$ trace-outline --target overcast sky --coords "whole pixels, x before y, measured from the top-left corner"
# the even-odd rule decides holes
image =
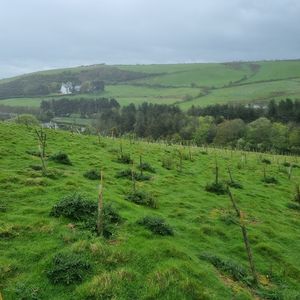
[[[295,0],[0,0],[0,78],[11,76],[37,70],[59,67],[98,63],[117,64],[194,62],[300,58],[300,0]]]

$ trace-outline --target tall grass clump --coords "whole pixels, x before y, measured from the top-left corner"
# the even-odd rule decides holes
[[[165,236],[174,234],[173,230],[170,225],[167,224],[163,218],[151,216],[147,216],[138,221],[138,224],[143,226],[145,227],[155,234]]]
[[[263,176],[262,180],[264,183],[271,184],[277,184],[278,182],[278,181],[275,177],[271,176],[268,176],[266,172],[266,168],[264,166],[263,171]]]
[[[216,268],[221,271],[230,276],[236,281],[239,281],[244,283],[251,286],[251,282],[250,277],[246,269],[242,266],[230,260],[225,260],[218,256],[208,253],[201,253],[200,258],[209,262]]]
[[[86,178],[92,180],[100,180],[101,176],[100,177],[100,173],[98,169],[91,169],[87,171],[82,175]]]
[[[68,285],[82,282],[91,270],[91,265],[88,260],[81,255],[73,253],[59,253],[54,256],[50,265],[47,270],[47,276],[52,284],[57,284]]]
[[[298,184],[297,184],[295,189],[295,193],[293,199],[294,201],[290,203],[288,203],[288,207],[292,209],[299,210],[300,212],[300,185]]]
[[[99,234],[98,203],[87,199],[81,194],[76,192],[62,198],[52,209],[50,213],[51,216],[58,217],[62,216],[76,222],[78,226],[91,231]],[[105,203],[102,208],[101,213],[103,215],[102,220],[102,226],[101,233],[104,237],[108,238],[112,236],[115,230],[114,224],[115,226],[122,222],[122,218],[116,210],[111,203]]]
[[[156,199],[149,193],[145,191],[133,189],[131,192],[126,195],[125,199],[136,204],[150,207],[151,208],[158,208],[158,203]]]
[[[205,190],[209,192],[214,193],[218,195],[222,195],[227,193],[227,191],[225,185],[221,182],[219,180],[219,169],[217,164],[216,163],[215,170],[215,182],[206,185]]]
[[[57,152],[59,153],[56,153],[50,156],[50,160],[54,161],[54,162],[66,165],[72,165],[72,163],[69,157],[66,153],[62,152]]]

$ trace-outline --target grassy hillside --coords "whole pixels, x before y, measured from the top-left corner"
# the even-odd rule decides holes
[[[178,104],[185,109],[193,105],[206,106],[210,104],[232,102],[247,103],[251,102],[260,103],[273,99],[277,100],[289,97],[295,99],[300,99],[299,81],[300,77],[300,60],[281,61],[243,62],[223,63],[207,63],[163,65],[119,65],[115,66],[97,65],[86,67],[72,68],[39,72],[17,77],[7,80],[0,81],[0,103],[15,106],[33,106],[37,107],[42,99],[55,97],[59,95],[50,95],[19,98],[5,99],[5,95],[1,93],[1,88],[6,87],[12,88],[16,86],[29,84],[35,86],[37,82],[47,82],[53,79],[58,87],[65,80],[104,80],[106,84],[105,92],[94,94],[85,94],[65,97],[112,97],[117,99],[122,106],[131,103],[139,104],[145,101],[154,103]]]
[[[299,210],[287,207],[293,202],[295,184],[300,182],[299,158],[236,152],[210,149],[188,148],[104,138],[99,139],[94,136],[73,135],[69,132],[47,131],[47,177],[39,170],[40,160],[36,155],[37,143],[34,129],[0,122],[0,291],[5,299],[217,299],[298,299],[300,295],[299,229],[300,225]],[[68,218],[49,216],[52,207],[65,196],[78,191],[96,203],[98,194],[98,180],[89,180],[83,176],[85,172],[95,168],[104,170],[104,203],[110,202],[121,216],[123,220],[113,227],[110,239],[99,238],[84,223]],[[251,285],[247,258],[240,229],[237,223],[231,203],[227,195],[218,195],[206,191],[204,186],[214,181],[214,171],[216,159],[220,170],[220,180],[228,181],[227,166],[231,167],[232,177],[242,185],[242,189],[232,188],[232,192],[240,209],[247,229],[259,280],[259,288]],[[156,172],[143,172],[151,177],[149,181],[136,181],[136,188],[152,195],[157,200],[158,209],[136,204],[125,199],[133,189],[131,179],[116,178],[117,173],[131,166],[117,161],[122,143],[123,155],[129,154],[137,166],[140,155]],[[157,216],[163,218],[173,231],[173,235],[161,236],[136,223],[145,216]],[[81,274],[82,281],[68,285],[62,284],[72,269],[66,267],[69,261],[74,264],[75,275]],[[73,165],[63,165],[51,160],[50,156],[60,151],[67,153]],[[262,182],[264,167],[267,177],[276,177],[278,184],[269,184]],[[53,268],[58,265],[57,273],[63,278],[57,283],[53,283]],[[288,179],[288,163],[298,164],[292,171],[291,179]],[[180,168],[180,156],[183,160]]]

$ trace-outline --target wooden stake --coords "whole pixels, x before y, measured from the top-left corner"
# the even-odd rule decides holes
[[[102,236],[103,234],[104,229],[103,226],[103,220],[104,216],[103,211],[103,173],[101,169],[100,182],[99,189],[98,202],[98,206],[97,223],[97,232],[98,236]]]
[[[238,218],[239,218],[239,224],[241,228],[244,242],[247,254],[250,267],[252,275],[254,280],[254,284],[257,285],[258,283],[258,279],[254,263],[253,258],[253,257],[249,241],[246,227],[244,223],[243,217],[240,210],[239,209],[229,188],[228,186],[227,188],[228,194],[231,201],[234,209]]]
[[[231,171],[229,167],[227,167],[227,168],[229,175],[231,184],[232,183],[235,182],[233,180]]]
[[[132,176],[132,184],[133,192],[136,192],[136,182],[134,172],[134,163],[132,163],[131,178]]]

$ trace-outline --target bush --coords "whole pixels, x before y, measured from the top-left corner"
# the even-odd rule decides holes
[[[278,181],[275,177],[267,176],[263,178],[262,181],[268,184],[277,184],[278,182]]]
[[[170,235],[174,235],[173,230],[169,225],[165,223],[164,219],[157,217],[147,216],[137,222],[139,223],[137,224],[142,225],[151,231],[155,234],[161,235],[163,236]]]
[[[168,170],[172,170],[174,167],[174,162],[172,158],[168,157],[164,157],[162,160],[162,167]]]
[[[289,162],[285,162],[284,161],[283,166],[288,167],[292,166],[291,165]]]
[[[70,285],[70,284],[82,282],[86,274],[91,270],[91,266],[89,262],[84,258],[78,254],[70,253],[60,253],[55,255],[50,266],[47,271],[47,275],[50,281],[54,284],[59,284]]]
[[[74,221],[80,221],[79,226],[84,229],[87,229],[93,232],[97,232],[97,219],[98,207],[97,203],[86,199],[79,193],[75,193],[65,197],[57,204],[51,209],[50,215],[56,217],[63,216],[68,218]],[[104,237],[108,238],[112,236],[114,229],[112,224],[116,224],[121,222],[122,218],[115,209],[110,203],[105,203],[103,208],[104,220],[104,232],[103,230]]]
[[[298,210],[300,211],[300,204],[293,202],[290,203],[289,204],[288,202],[287,207],[291,209]]]
[[[4,203],[4,201],[0,199],[0,212],[6,212],[7,208],[6,203]]]
[[[132,164],[133,162],[133,161],[130,156],[129,154],[122,154],[118,157],[117,162],[127,164]]]
[[[271,161],[268,159],[265,158],[261,160],[263,164],[264,163],[267,164],[271,164]]]
[[[230,187],[238,189],[243,189],[242,183],[241,185],[239,182],[235,181],[228,181],[227,183]]]
[[[101,174],[100,174],[99,170],[95,169],[92,169],[88,171],[83,174],[84,177],[91,180],[99,180],[101,178]]]
[[[39,288],[35,286],[28,285],[26,282],[26,284],[22,283],[17,283],[15,289],[15,293],[16,295],[18,300],[38,300],[43,299]]]
[[[148,163],[146,162],[142,162],[142,163],[138,165],[138,169],[140,170],[147,171],[153,173],[155,173],[156,172],[154,168]]]
[[[132,180],[132,176],[136,181],[146,181],[151,179],[151,176],[147,175],[148,174],[143,174],[137,173],[133,171],[130,169],[125,169],[127,170],[123,170],[118,172],[117,171],[116,178],[126,178]]]
[[[30,165],[30,167],[32,170],[39,171],[43,170],[42,166],[40,165]]]
[[[217,183],[215,182],[211,184],[207,184],[205,188],[206,191],[217,194],[218,195],[222,195],[227,193],[227,190],[224,184],[221,182]]]
[[[37,150],[26,150],[26,153],[33,156],[40,157],[41,156],[41,152]]]
[[[68,165],[72,165],[72,163],[69,158],[67,154],[63,152],[59,152],[55,154],[54,154],[51,156],[50,157],[51,160],[57,163]]]
[[[126,196],[126,198],[127,200],[135,203],[139,205],[142,205],[147,206],[153,208],[157,208],[158,206],[157,200],[151,195],[148,193],[144,191],[134,191],[130,193]]]
[[[84,196],[79,193],[74,193],[66,196],[59,201],[51,210],[50,215],[56,217],[63,216],[68,218],[72,220],[78,221],[86,219],[96,214],[97,210],[97,203],[91,201],[84,198]]]
[[[224,260],[221,258],[217,256],[208,253],[204,253],[200,255],[200,258],[209,262],[215,267],[219,270],[231,276],[234,280],[243,282],[247,284],[247,285],[251,285],[251,281],[249,276],[245,268],[239,265],[232,261],[228,260]]]

